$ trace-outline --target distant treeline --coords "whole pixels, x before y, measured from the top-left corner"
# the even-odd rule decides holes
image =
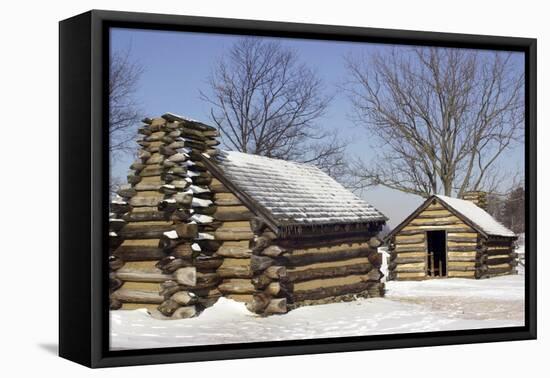
[[[523,233],[525,230],[525,190],[523,186],[519,186],[504,195],[497,195],[493,194],[488,196],[488,212],[504,225],[516,233]]]

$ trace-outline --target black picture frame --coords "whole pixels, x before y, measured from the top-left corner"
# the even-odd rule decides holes
[[[59,89],[60,164],[59,287],[59,356],[90,367],[101,367],[226,359],[427,346],[535,339],[537,334],[536,299],[536,39],[336,26],[213,18],[93,10],[60,22]],[[526,168],[526,247],[525,326],[521,327],[319,339],[120,351],[108,351],[109,331],[107,274],[108,177],[109,163],[107,149],[108,100],[106,92],[109,38],[109,27],[289,37],[313,39],[356,41],[519,51],[525,52],[526,82]]]

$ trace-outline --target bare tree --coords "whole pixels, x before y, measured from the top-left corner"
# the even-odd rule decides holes
[[[140,78],[144,70],[141,65],[131,60],[130,52],[130,48],[115,52],[110,56],[109,71],[109,149],[111,158],[117,158],[122,153],[128,152],[130,147],[130,142],[136,137],[136,125],[139,121],[142,115],[138,104],[135,98]]]
[[[467,190],[495,190],[503,179],[499,171],[498,160],[507,149],[523,138],[524,114],[524,72],[514,63],[512,54],[498,52],[492,53],[461,49],[419,47],[407,49],[401,47],[373,54],[369,57],[348,57],[347,64],[350,79],[346,87],[353,105],[355,120],[366,128],[377,143],[377,158],[369,162],[357,161],[353,168],[357,187],[380,185],[425,197],[437,193],[460,196]]]
[[[322,82],[311,69],[300,63],[296,51],[283,47],[280,43],[266,41],[259,38],[243,38],[234,44],[227,53],[215,66],[209,81],[211,94],[201,93],[201,98],[212,105],[211,117],[221,132],[224,143],[230,148],[243,152],[277,158],[315,164],[330,174],[337,175],[344,163],[343,154],[345,146],[337,137],[336,133],[329,133],[316,126],[315,121],[322,117],[330,101],[330,97],[324,95]]]

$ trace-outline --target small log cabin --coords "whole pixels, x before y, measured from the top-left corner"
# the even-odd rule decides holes
[[[514,251],[516,235],[497,221],[483,209],[475,204],[484,202],[479,199],[480,192],[467,194],[473,201],[438,195],[431,196],[421,206],[390,232],[385,239],[388,244],[390,253],[389,280],[418,280],[449,277],[476,278],[483,278],[516,273],[516,255]]]
[[[110,238],[110,289],[111,309],[149,308],[154,316],[167,319],[178,319],[196,316],[222,296],[246,303],[247,308],[255,313],[267,315],[286,312],[299,306],[349,300],[359,297],[377,297],[385,294],[380,268],[382,261],[377,249],[381,242],[377,237],[387,219],[382,213],[353,194],[314,166],[236,152],[223,151],[217,148],[218,131],[211,126],[169,113],[159,118],[145,120],[140,132],[138,160],[132,164],[127,184],[118,191],[119,197],[111,203]]]

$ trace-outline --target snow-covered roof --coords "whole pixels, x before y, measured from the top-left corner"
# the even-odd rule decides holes
[[[319,169],[311,165],[237,152],[229,151],[223,151],[217,164],[223,171],[223,175],[241,191],[264,209],[268,211],[279,225],[313,225],[367,223],[387,220],[385,216],[375,208],[358,197]]]
[[[169,121],[183,121],[193,123],[199,125],[203,128],[209,130],[218,130],[212,126],[208,125],[205,124],[197,120],[184,116],[169,112],[164,114],[161,117]]]
[[[500,223],[484,210],[473,203],[473,202],[456,198],[449,197],[441,195],[436,195],[437,198],[465,217],[471,222],[478,226],[479,229],[488,235],[508,237],[512,237],[516,236],[514,232],[510,230]]]

